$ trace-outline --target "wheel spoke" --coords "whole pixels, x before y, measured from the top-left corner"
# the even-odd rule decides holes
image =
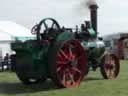
[[[55,23],[52,23],[51,28],[53,28]]]
[[[115,60],[111,60],[111,65],[114,65],[115,67]]]
[[[47,22],[43,22],[46,29],[48,29],[48,27],[46,23]]]
[[[109,79],[111,77],[111,73],[110,70],[107,70],[107,75]]]
[[[57,61],[57,64],[60,65],[66,65],[67,63],[68,62],[61,61]]]
[[[112,70],[110,70],[111,74],[111,78],[115,77],[115,72]]]
[[[70,73],[72,72],[69,72],[69,76],[72,82],[71,81],[72,85],[75,83],[73,74]]]
[[[57,69],[57,73],[58,72],[63,68],[59,66]]]
[[[74,55],[70,47],[69,49],[69,59],[72,60],[73,60],[75,56]]]
[[[108,77],[111,78],[111,70],[108,70]]]
[[[112,79],[113,78],[113,74],[111,69],[109,75],[110,79]]]
[[[115,60],[111,60],[112,69],[110,70],[111,74],[111,78],[112,80],[115,76]]]
[[[58,72],[65,69],[66,68],[68,67],[66,65],[68,64],[60,64],[58,65],[57,66],[57,72]]]
[[[58,55],[58,60],[63,61],[63,58],[59,52]]]
[[[115,78],[114,77],[114,74],[112,70],[109,70],[108,78],[109,77],[111,79]]]
[[[115,61],[113,59],[111,63],[112,69],[110,70],[115,71]]]
[[[61,49],[60,52],[64,57],[66,59],[68,59],[68,57],[65,52]]]
[[[111,67],[110,69],[111,65],[109,64],[107,64],[105,70],[108,77],[109,78],[111,79],[113,76],[113,72],[112,74],[113,71]]]
[[[66,84],[66,73],[64,72],[62,79],[63,84]]]
[[[81,74],[81,72],[78,68],[74,67],[73,66],[73,71],[77,72]]]
[[[106,55],[105,58],[105,64],[110,64],[110,59],[111,59],[109,55]]]

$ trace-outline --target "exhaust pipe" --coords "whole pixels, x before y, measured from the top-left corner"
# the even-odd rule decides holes
[[[98,5],[96,4],[93,4],[89,5],[90,12],[91,24],[93,28],[96,32],[97,34],[97,11]]]

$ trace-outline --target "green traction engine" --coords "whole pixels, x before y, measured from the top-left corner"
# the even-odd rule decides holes
[[[83,25],[82,23],[80,27],[76,26],[75,30],[71,28],[60,27],[60,26],[57,21],[51,18],[47,18],[42,20],[32,28],[31,32],[36,36],[35,39],[31,40],[26,40],[25,42],[17,41],[11,44],[12,48],[16,53],[15,59],[16,61],[16,65],[15,67],[16,73],[19,79],[25,84],[30,84],[43,82],[49,78],[52,79],[55,84],[59,87],[73,87],[78,86],[83,78],[88,74],[89,70],[97,71],[95,69],[100,68],[101,73],[104,79],[114,79],[118,76],[120,68],[119,60],[115,54],[107,52],[105,49],[105,47],[104,43],[102,39],[97,37],[97,10],[98,6],[95,4],[93,4],[89,6],[90,12],[90,22],[86,21]]]
[[[106,79],[112,79],[116,78],[119,72],[119,61],[115,54],[109,53],[105,51],[105,46],[102,40],[102,38],[97,38],[97,32],[93,30],[90,23],[86,21],[86,26],[85,28],[85,24],[82,24],[80,29],[77,25],[76,30],[74,30],[70,28],[60,27],[60,26],[57,21],[51,18],[47,18],[42,20],[36,25],[32,28],[32,34],[36,35],[35,39],[31,40],[27,40],[24,42],[17,41],[14,43],[12,43],[12,48],[16,53],[16,73],[18,77],[23,83],[28,84],[43,82],[49,78],[52,79],[55,84],[60,87],[73,87],[78,86],[83,78],[88,74],[89,70],[93,70],[94,71],[99,67],[101,71],[102,76]]]

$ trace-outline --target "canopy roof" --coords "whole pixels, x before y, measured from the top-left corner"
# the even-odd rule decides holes
[[[11,39],[12,41],[12,38],[17,37],[35,37],[35,36],[31,34],[30,30],[26,28],[25,27],[18,24],[14,22],[10,21],[0,21],[0,40],[10,40]]]

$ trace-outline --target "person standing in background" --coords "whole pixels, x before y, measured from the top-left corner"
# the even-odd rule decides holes
[[[11,65],[11,71],[15,72],[13,71],[15,71],[16,63],[16,53],[14,52],[10,55]]]
[[[8,53],[7,52],[4,58],[4,65],[8,66],[7,67],[7,70],[11,69],[10,68],[10,57]]]

